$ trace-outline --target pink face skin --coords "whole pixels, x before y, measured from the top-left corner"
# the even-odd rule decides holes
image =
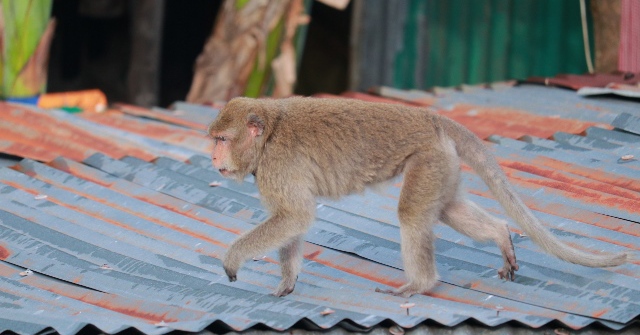
[[[209,135],[213,140],[214,144],[211,155],[213,167],[219,171],[221,175],[226,178],[243,179],[245,174],[253,171],[247,170],[253,158],[251,149],[257,137],[262,135],[262,127],[249,122],[247,126],[247,131],[238,132],[236,128],[231,128],[219,131],[210,131]],[[249,160],[244,162],[249,152]]]
[[[233,173],[233,165],[231,161],[230,149],[232,140],[230,136],[223,134],[212,135],[214,141],[214,145],[211,156],[213,166],[225,177],[231,177]]]

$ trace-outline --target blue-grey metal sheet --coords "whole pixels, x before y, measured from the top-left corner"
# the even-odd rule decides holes
[[[154,160],[133,156],[114,158],[99,152],[79,162],[61,156],[45,164],[27,158],[13,167],[0,169],[0,330],[31,335],[52,329],[61,334],[75,335],[89,325],[109,334],[132,328],[146,334],[163,334],[171,331],[242,330],[261,325],[278,331],[301,325],[326,329],[337,326],[360,331],[391,321],[407,329],[427,322],[450,326],[473,322],[495,327],[508,323],[534,328],[559,323],[574,330],[599,325],[613,329],[636,329],[640,311],[640,265],[637,261],[610,269],[592,269],[563,262],[545,254],[519,231],[477,176],[463,169],[463,181],[471,200],[509,222],[520,266],[515,282],[504,282],[496,277],[503,258],[493,243],[478,243],[444,225],[437,226],[436,258],[441,280],[431,294],[404,299],[374,292],[376,287],[396,287],[404,282],[399,247],[399,232],[395,211],[401,179],[380,193],[367,192],[335,201],[319,199],[316,222],[305,237],[303,269],[293,294],[278,299],[268,294],[277,286],[280,276],[275,252],[257,256],[240,270],[238,282],[228,283],[220,263],[227,246],[242,233],[269,216],[260,203],[258,191],[251,177],[241,183],[226,180],[212,170],[204,145],[183,125],[200,124],[217,110],[179,102],[173,105],[182,122],[177,128],[145,117],[127,126],[54,111],[48,115],[76,127],[118,139],[118,143],[137,145],[158,157]],[[637,257],[640,252],[640,174],[633,161],[616,159],[623,154],[637,152],[640,136],[617,130],[588,128],[583,139],[567,132],[548,139],[530,137],[519,140],[493,136],[491,147],[523,200],[552,231],[566,242],[591,251],[629,251]],[[627,101],[620,103],[590,97],[582,106],[568,91],[530,85],[497,90],[484,89],[447,93],[444,102],[488,104],[536,112],[530,105],[536,95],[555,102],[541,115],[562,113],[560,106],[567,109],[568,118],[580,114],[585,121],[612,122],[620,112],[631,112]],[[162,137],[167,130],[181,135],[163,142]],[[416,304],[408,312],[400,306],[408,301]],[[430,93],[416,91],[411,94],[422,98]],[[518,101],[508,95],[528,98]]]
[[[637,110],[626,113],[621,113],[613,120],[612,125],[620,129],[636,134],[640,134],[640,112]]]
[[[636,149],[640,148],[640,137],[633,134],[629,134],[623,131],[615,130],[609,130],[596,127],[589,127],[585,132],[587,137],[595,138],[607,141],[611,143],[620,144],[632,149]]]

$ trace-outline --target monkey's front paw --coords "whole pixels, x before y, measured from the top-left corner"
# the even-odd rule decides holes
[[[237,275],[238,267],[231,266],[231,265],[226,262],[225,261],[223,267],[228,278],[230,282],[235,282],[237,279]]]
[[[227,275],[230,282],[235,282],[237,279],[236,271],[233,271],[225,267],[224,270],[225,268],[226,275]]]
[[[241,266],[242,266],[242,262],[241,258],[234,256],[238,253],[232,251],[233,245],[223,260],[223,267],[228,278],[230,282],[235,282],[237,279],[237,273]]]

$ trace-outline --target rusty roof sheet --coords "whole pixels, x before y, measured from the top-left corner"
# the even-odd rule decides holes
[[[592,269],[563,262],[541,252],[510,220],[510,226],[520,265],[515,282],[498,280],[496,270],[503,261],[495,244],[475,242],[443,225],[437,226],[437,263],[442,279],[432,293],[409,298],[416,305],[408,310],[400,306],[408,300],[374,292],[375,287],[398,287],[404,280],[399,250],[399,236],[395,211],[400,180],[380,194],[369,192],[336,201],[319,200],[316,221],[306,237],[304,266],[294,293],[281,299],[268,295],[280,281],[276,254],[259,255],[241,269],[238,282],[228,283],[220,264],[226,248],[239,234],[267,218],[251,178],[240,184],[225,180],[211,169],[207,153],[210,145],[203,131],[218,111],[208,107],[176,103],[171,111],[123,105],[104,114],[75,114],[0,103],[0,152],[26,158],[0,169],[0,332],[34,334],[50,329],[65,335],[75,335],[89,325],[109,334],[132,328],[146,334],[161,334],[176,330],[195,332],[203,329],[242,330],[260,325],[280,331],[294,327],[363,330],[391,321],[405,328],[433,322],[450,327],[474,321],[491,327],[507,324],[530,328],[559,324],[574,329],[596,326],[614,329],[640,329],[640,261],[609,269]],[[568,243],[590,251],[630,251],[637,256],[640,249],[640,151],[640,108],[632,101],[581,97],[568,90],[523,84],[512,88],[480,88],[461,92],[453,89],[439,94],[378,88],[378,96],[347,92],[347,97],[431,106],[433,110],[459,121],[484,138],[526,203],[546,225]],[[502,218],[505,214],[479,178],[465,168],[462,175],[470,198]]]

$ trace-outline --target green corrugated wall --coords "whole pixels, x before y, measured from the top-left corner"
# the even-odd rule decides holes
[[[553,76],[559,73],[587,73],[582,34],[579,0],[407,0],[407,14],[404,26],[401,46],[395,56],[393,76],[394,86],[401,88],[427,88],[435,86],[455,86],[463,83],[472,84],[510,79],[522,79],[532,76]]]

